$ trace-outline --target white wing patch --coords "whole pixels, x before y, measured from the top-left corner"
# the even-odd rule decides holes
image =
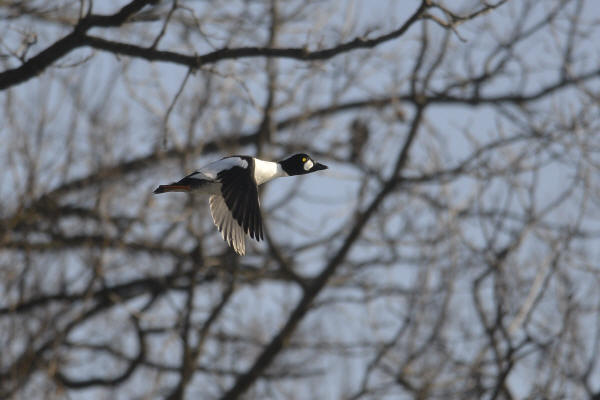
[[[218,195],[212,195],[209,199],[210,210],[214,223],[217,227],[225,241],[240,255],[245,255],[245,245],[244,232],[242,228],[233,217],[222,196]]]
[[[217,174],[222,171],[237,166],[244,168],[248,168],[248,162],[240,157],[227,157],[220,160],[211,163],[199,169],[198,171],[209,178],[213,180],[217,180]]]

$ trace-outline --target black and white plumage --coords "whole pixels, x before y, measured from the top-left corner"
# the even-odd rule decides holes
[[[264,234],[257,186],[278,177],[301,175],[329,168],[315,161],[306,154],[300,153],[278,162],[265,161],[249,156],[234,156],[226,157],[205,166],[178,181],[168,185],[160,185],[153,193],[158,194],[168,192],[197,192],[209,194],[209,205],[213,220],[225,241],[240,255],[245,255],[245,234],[258,241],[264,239]]]

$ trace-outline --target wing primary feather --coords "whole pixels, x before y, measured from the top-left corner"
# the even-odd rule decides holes
[[[223,239],[229,246],[233,248],[235,252],[241,255],[245,255],[245,245],[243,229],[233,217],[223,197],[216,195],[210,197],[209,202],[211,213],[214,222],[220,232]]]
[[[254,209],[252,215],[252,230],[254,239],[258,241],[260,240],[259,231],[259,225],[257,216],[256,209]]]
[[[236,249],[234,237],[235,235],[236,228],[235,224],[236,224],[235,220],[234,220],[230,218],[228,220],[228,239],[229,245],[235,249]]]
[[[260,217],[260,209],[257,209],[258,213],[257,214],[257,223],[259,231],[259,239],[257,240],[264,240],[263,231],[263,226],[262,221]]]
[[[263,240],[263,235],[262,224],[259,218],[259,214],[257,214],[256,217],[257,236],[256,240],[258,241]]]
[[[250,220],[250,216],[252,212],[250,208],[250,203],[248,200],[248,195],[245,195],[246,199],[244,199],[243,214],[243,224],[245,232],[248,234],[252,235]]]

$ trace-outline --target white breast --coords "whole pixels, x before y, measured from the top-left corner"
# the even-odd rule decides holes
[[[285,172],[277,162],[266,161],[258,159],[254,159],[255,163],[254,176],[257,185],[260,185],[273,179],[277,177],[288,176]]]

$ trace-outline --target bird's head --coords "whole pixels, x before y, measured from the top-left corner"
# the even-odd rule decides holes
[[[327,169],[328,167],[315,161],[308,155],[303,153],[299,153],[292,156],[279,162],[283,170],[290,176],[307,174],[321,170]]]

